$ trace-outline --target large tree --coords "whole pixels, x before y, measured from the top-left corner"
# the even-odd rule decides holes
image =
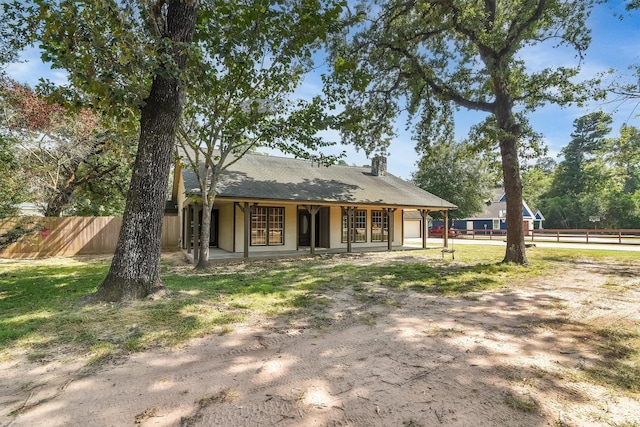
[[[575,120],[571,140],[563,149],[564,160],[557,165],[552,174],[547,174],[551,179],[546,190],[540,195],[538,206],[544,214],[546,219],[545,223],[548,228],[637,228],[640,223],[640,158],[640,133],[636,127],[623,126],[618,137],[610,137],[611,116],[600,112],[593,112],[585,115]],[[595,222],[589,221],[598,218]]]
[[[96,299],[107,301],[141,298],[164,287],[160,275],[161,237],[169,174],[172,162],[176,134],[184,99],[184,82],[180,73],[186,67],[188,46],[191,42],[195,28],[198,6],[198,0],[169,0],[166,5],[158,3],[160,9],[155,12],[153,22],[158,28],[160,49],[157,67],[154,73],[150,91],[140,111],[140,135],[137,153],[123,217],[123,223],[115,253],[107,276],[95,295]]]
[[[560,163],[558,172],[555,177],[556,183],[553,188],[555,195],[576,195],[603,183],[606,181],[605,170],[602,153],[605,148],[611,128],[612,119],[610,115],[602,112],[595,112],[582,116],[574,121],[574,131],[571,135],[572,139],[561,151],[565,159]]]
[[[122,210],[100,209],[99,206],[117,206],[118,201],[124,200],[125,191],[119,191],[115,184],[130,177],[128,162],[131,151],[135,151],[135,144],[131,144],[127,136],[117,132],[112,125],[87,109],[74,111],[52,103],[35,93],[29,86],[21,84],[7,78],[0,80],[0,101],[2,101],[0,131],[14,142],[13,154],[20,163],[20,175],[30,184],[24,188],[29,194],[29,199],[40,208],[45,216],[60,216],[64,213],[75,214],[74,205],[79,192],[84,192],[83,199],[91,198],[96,205],[93,210],[86,202],[83,210],[98,214],[121,214]],[[110,190],[100,195],[92,193],[91,189],[105,186]]]
[[[203,206],[197,268],[204,268],[208,265],[211,216],[218,180],[221,173],[245,154],[260,147],[269,147],[301,157],[314,156],[317,160],[328,161],[333,159],[321,156],[318,149],[327,144],[316,133],[327,125],[321,100],[317,97],[311,100],[296,99],[294,94],[314,65],[312,55],[329,33],[337,31],[342,2],[307,0],[280,3],[269,0],[249,2],[230,2],[225,9],[214,3],[202,5],[199,32],[204,35],[195,41],[196,54],[190,59],[188,96],[179,136],[181,155],[186,167],[191,168],[198,180],[199,190],[190,195],[199,199]],[[225,31],[217,30],[222,21]]]
[[[196,24],[199,0],[164,0],[148,1],[136,0],[87,2],[30,0],[4,4],[6,19],[14,23],[13,30],[15,37],[37,42],[44,53],[42,58],[67,71],[70,85],[66,88],[45,87],[72,105],[87,105],[119,119],[124,126],[136,121],[139,129],[138,149],[128,193],[121,232],[108,275],[93,297],[98,300],[113,301],[143,297],[163,287],[160,277],[160,259],[162,224],[176,132],[184,100],[184,71]]]
[[[15,150],[16,141],[9,133],[7,127],[7,117],[0,108],[0,187],[2,190],[0,193],[0,218],[11,216],[17,213],[17,205],[26,200],[26,183],[19,174],[19,160],[16,155]],[[10,29],[7,21],[3,20],[0,23],[0,80],[5,78],[4,66],[16,59],[16,46],[12,45],[8,36]]]
[[[390,134],[391,122],[404,108],[420,121],[420,133],[437,134],[451,129],[449,123],[457,106],[486,113],[485,130],[499,146],[507,205],[506,221],[508,225],[506,251],[503,262],[526,263],[522,215],[522,192],[518,148],[526,121],[525,114],[549,102],[563,105],[581,99],[585,92],[581,86],[573,83],[580,68],[557,66],[542,69],[534,63],[527,63],[527,49],[536,49],[561,47],[581,55],[589,45],[589,31],[585,24],[593,2],[589,0],[572,1],[556,0],[393,0],[384,2],[366,2],[359,7],[360,27],[345,34],[348,43],[336,42],[334,67],[339,80],[348,81],[354,89],[344,115],[352,118],[344,134],[352,139],[380,138]]]

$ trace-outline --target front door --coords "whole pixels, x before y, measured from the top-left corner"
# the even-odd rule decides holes
[[[311,214],[307,211],[300,210],[298,213],[298,246],[303,247],[307,247],[311,246]],[[319,213],[317,213],[315,223],[315,246],[319,246],[320,236],[320,228]]]
[[[299,211],[298,218],[298,235],[299,239],[298,246],[310,246],[311,242],[311,213],[303,211]]]

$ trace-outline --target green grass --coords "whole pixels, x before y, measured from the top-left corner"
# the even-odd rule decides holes
[[[323,330],[341,319],[329,312],[335,292],[347,292],[361,307],[355,316],[363,323],[374,326],[379,313],[402,306],[402,294],[410,290],[450,298],[478,299],[478,293],[515,285],[555,271],[558,260],[579,263],[583,260],[614,260],[618,263],[633,263],[637,259],[623,252],[589,251],[538,248],[528,251],[529,267],[498,264],[504,254],[503,247],[469,245],[456,250],[456,260],[442,259],[439,251],[410,251],[402,254],[403,259],[362,266],[357,255],[323,255],[313,259],[257,261],[244,264],[219,265],[203,273],[167,260],[163,260],[163,279],[173,294],[171,298],[155,301],[145,300],[120,304],[82,305],[82,298],[95,291],[107,273],[109,259],[72,258],[31,261],[0,261],[0,359],[10,358],[14,350],[27,350],[30,362],[37,363],[59,355],[52,350],[61,344],[87,357],[87,365],[97,365],[125,353],[144,351],[155,346],[178,346],[196,337],[232,332],[236,324],[256,315],[276,319],[307,321],[310,326]],[[626,335],[622,334],[595,334],[602,352],[606,352],[613,365],[600,367],[591,374],[594,379],[636,391],[639,383],[638,335]],[[619,353],[611,353],[607,346],[618,349]]]

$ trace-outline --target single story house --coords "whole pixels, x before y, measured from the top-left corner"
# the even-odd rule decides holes
[[[386,172],[386,157],[373,158],[371,168],[336,165],[325,167],[311,161],[247,153],[221,173],[213,208],[209,245],[233,253],[243,253],[246,258],[250,252],[308,250],[313,254],[316,248],[342,248],[349,253],[354,245],[363,248],[385,247],[391,250],[404,244],[403,210],[419,211],[426,218],[428,211],[440,211],[445,216],[457,206]],[[194,171],[177,163],[174,172],[172,196],[167,213],[171,210],[181,218],[181,247],[190,253],[199,245],[198,239],[203,205],[198,201],[199,187]]]
[[[476,230],[476,232],[480,230],[506,230],[506,196],[503,189],[494,189],[494,194],[492,198],[487,204],[482,212],[472,217],[463,219],[457,219],[452,222],[452,227],[461,230]],[[535,214],[524,199],[522,203],[523,219],[523,230],[526,236],[528,231],[537,228],[542,228],[542,222],[544,218],[538,210]]]

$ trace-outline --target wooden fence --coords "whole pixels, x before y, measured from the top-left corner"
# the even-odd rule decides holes
[[[19,241],[12,244],[3,251],[0,251],[0,257],[7,258],[25,258],[95,254],[114,254],[122,222],[122,217],[21,217],[0,219],[0,234],[13,229],[19,221],[26,220],[31,224],[39,224],[40,230],[24,236]],[[180,225],[178,216],[165,216],[163,222],[162,245],[163,250],[171,251],[179,249]]]
[[[617,244],[640,245],[640,229],[534,229],[536,230],[526,230],[525,235],[526,240],[535,241],[548,241],[570,243],[586,243]],[[472,229],[468,230],[456,230],[456,237],[467,237],[473,239],[505,239],[506,235],[506,230],[502,229],[497,230]]]

